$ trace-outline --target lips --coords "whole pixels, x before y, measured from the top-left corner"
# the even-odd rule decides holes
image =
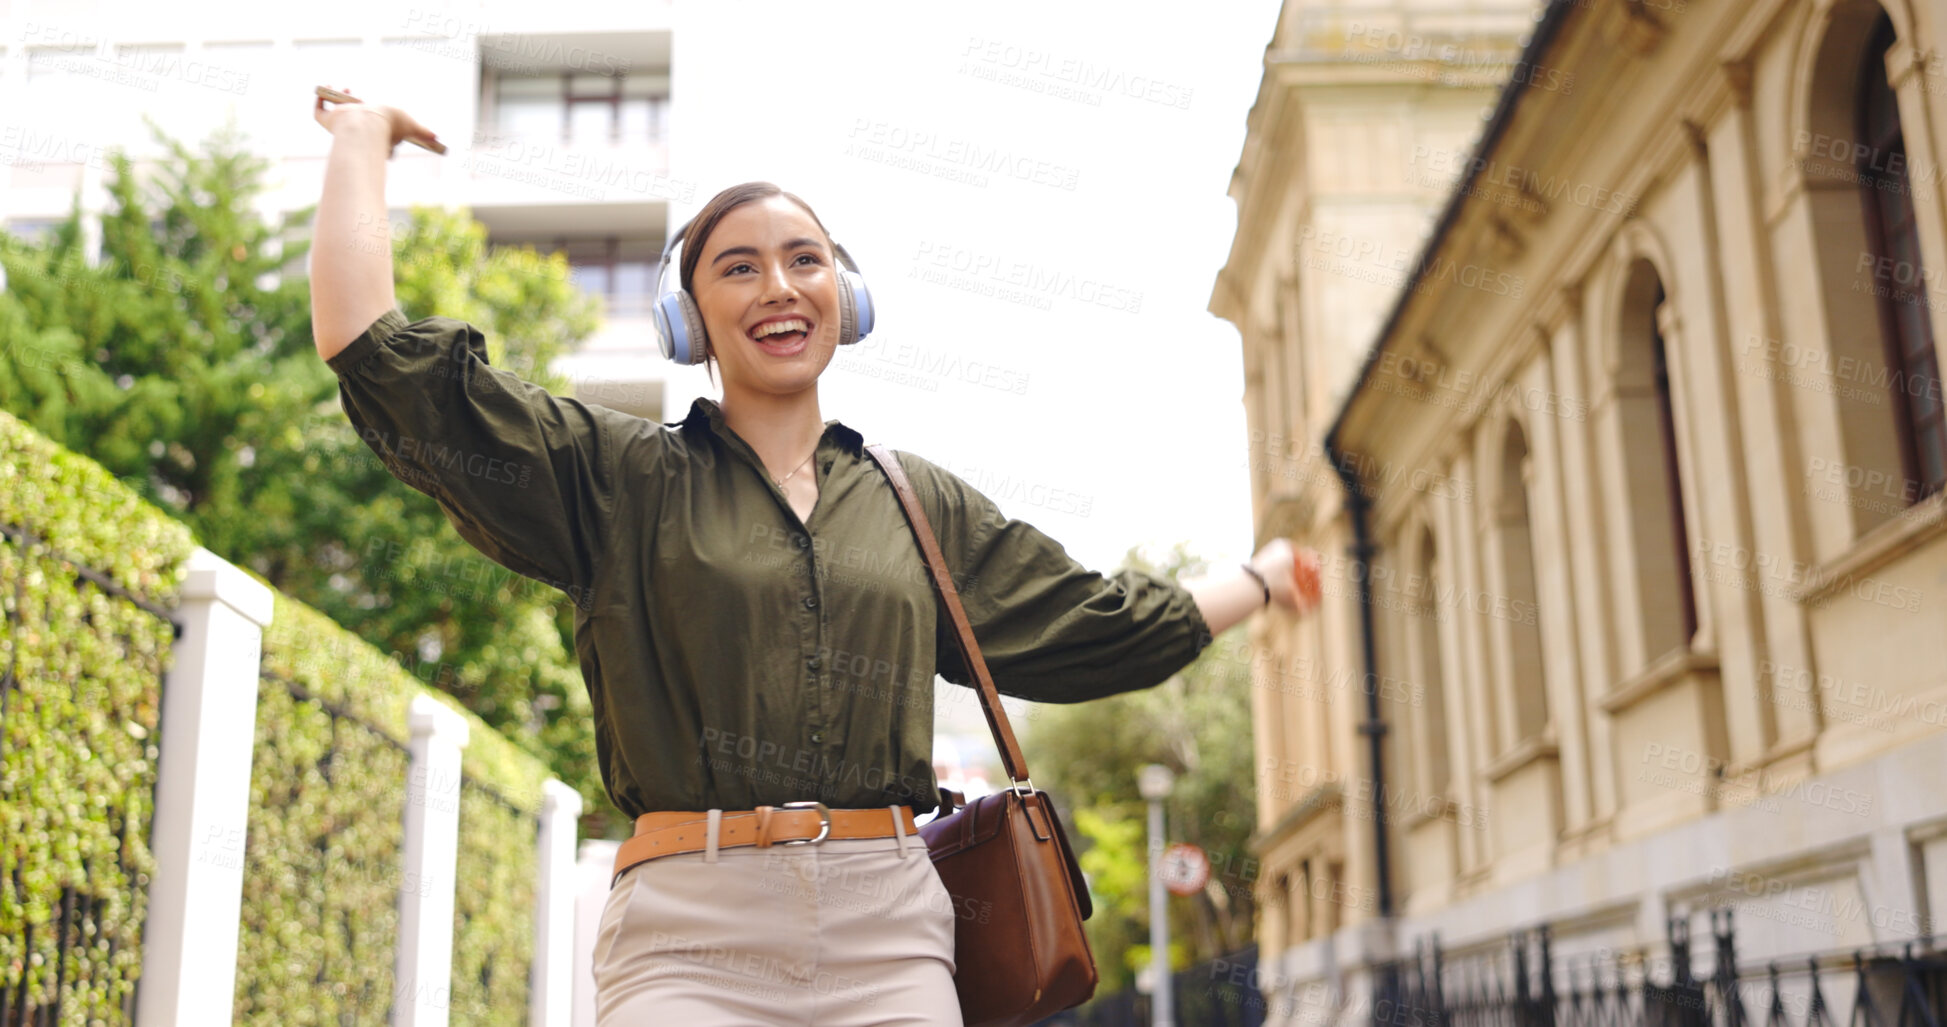
[[[782,358],[793,357],[803,352],[813,326],[811,319],[801,314],[778,314],[764,319],[747,329],[747,335],[761,351],[769,355]]]
[[[768,345],[789,344],[807,336],[812,326],[810,319],[801,315],[791,314],[774,316],[763,320],[752,326],[747,333],[753,341]]]

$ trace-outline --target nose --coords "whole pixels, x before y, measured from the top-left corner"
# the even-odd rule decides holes
[[[767,264],[763,279],[762,302],[767,305],[781,303],[797,297],[798,293],[782,266],[774,262]]]

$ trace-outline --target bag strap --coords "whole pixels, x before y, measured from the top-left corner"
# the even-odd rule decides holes
[[[866,448],[890,479],[926,559],[935,588],[951,618],[963,657],[978,687],[985,715],[1000,751],[1005,771],[1016,788],[1028,781],[1028,770],[969,622],[928,519],[905,473],[892,450],[880,444],[868,444]]]

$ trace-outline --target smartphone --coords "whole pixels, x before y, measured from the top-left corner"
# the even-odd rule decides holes
[[[351,95],[327,86],[316,86],[316,94],[324,100],[335,103],[343,103],[362,102]],[[436,140],[429,142],[407,137],[406,141],[437,154],[443,154],[447,152],[447,147]]]

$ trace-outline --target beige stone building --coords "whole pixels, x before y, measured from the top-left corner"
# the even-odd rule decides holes
[[[1437,934],[1448,951],[1489,950],[1513,930],[1548,924],[1559,954],[1659,954],[1669,918],[1734,907],[1740,956],[1759,958],[1911,939],[1947,929],[1947,443],[1939,340],[1947,337],[1947,1],[1931,0],[1571,0],[1540,5],[1286,2],[1234,182],[1240,228],[1210,305],[1243,335],[1258,536],[1290,535],[1328,554],[1328,602],[1307,620],[1265,614],[1251,627],[1258,761],[1260,980],[1274,1024],[1342,1018],[1357,1009],[1363,970]]]

